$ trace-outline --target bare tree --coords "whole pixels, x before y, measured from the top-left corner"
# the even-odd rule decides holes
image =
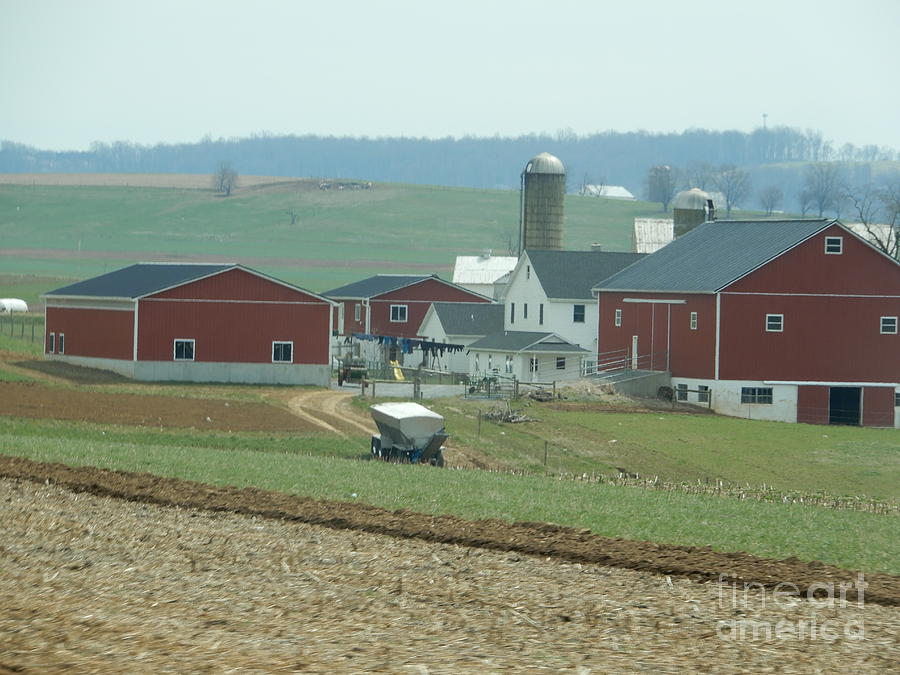
[[[712,185],[716,172],[714,167],[706,161],[696,161],[689,164],[685,172],[686,184],[686,190],[695,187],[705,191]]]
[[[767,216],[771,216],[776,209],[781,205],[784,195],[782,189],[774,184],[765,188],[759,192],[759,199],[760,203],[765,210]]]
[[[645,183],[645,187],[647,199],[652,202],[661,202],[663,212],[668,210],[669,204],[673,198],[679,182],[679,177],[680,173],[678,169],[665,165],[660,165],[649,168]]]
[[[502,229],[501,235],[503,247],[505,248],[508,256],[516,256],[518,252],[518,228],[513,225],[508,225]]]
[[[222,161],[219,164],[216,171],[213,175],[213,186],[216,191],[223,194],[227,198],[231,193],[238,183],[238,174],[231,166],[229,162]]]
[[[825,211],[836,206],[839,193],[839,170],[836,164],[828,162],[815,162],[807,165],[804,171],[804,190],[808,195],[818,212],[818,216],[822,216]]]
[[[723,165],[714,179],[714,185],[717,190],[722,193],[725,199],[726,212],[726,216],[730,216],[733,207],[738,205],[750,194],[751,188],[751,182],[749,174],[744,170],[731,165]]]
[[[877,248],[888,255],[900,260],[900,176],[886,182],[882,188],[876,188],[870,183],[855,186],[845,185],[841,186],[841,196],[850,208],[852,217],[861,224],[867,234],[867,239]]]

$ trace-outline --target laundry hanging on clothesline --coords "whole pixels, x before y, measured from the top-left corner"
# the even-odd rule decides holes
[[[350,337],[364,341],[373,341],[379,344],[386,344],[399,348],[403,354],[412,354],[415,349],[421,349],[424,355],[444,356],[445,352],[450,353],[460,352],[464,350],[464,345],[438,342],[434,340],[424,340],[391,336],[384,336],[362,333],[355,333]],[[349,337],[344,342],[349,343]]]

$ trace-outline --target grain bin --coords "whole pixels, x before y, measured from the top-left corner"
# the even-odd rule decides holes
[[[519,254],[524,250],[562,250],[566,174],[564,165],[557,157],[545,152],[533,157],[526,165],[521,175]]]

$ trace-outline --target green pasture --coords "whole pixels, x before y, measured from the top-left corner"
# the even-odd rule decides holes
[[[619,469],[668,482],[712,482],[719,480],[734,484],[765,485],[780,491],[823,492],[838,496],[866,496],[881,499],[900,499],[900,433],[895,429],[881,429],[768,422],[705,414],[604,411],[602,405],[593,406],[590,412],[558,409],[551,405],[521,400],[511,406],[541,421],[507,425],[483,420],[478,433],[478,408],[486,411],[504,404],[482,401],[440,400],[428,404],[447,419],[447,427],[457,442],[486,454],[512,468],[532,472],[546,470],[573,474],[614,473]],[[547,464],[543,465],[546,441]]]
[[[440,470],[427,467],[351,460],[329,454],[354,455],[359,448],[325,447],[337,441],[317,436],[299,438],[238,435],[195,437],[186,434],[149,432],[75,424],[23,421],[0,418],[0,453],[38,460],[151,473],[219,485],[249,486],[324,499],[362,502],[389,509],[406,508],[430,514],[452,514],[471,519],[498,518],[510,521],[542,521],[587,528],[601,535],[688,545],[710,546],[722,551],[743,551],[774,558],[793,556],[871,572],[900,573],[900,518],[890,516],[804,506],[745,501],[722,497],[645,490],[563,480],[547,476],[499,474],[473,470]]]
[[[448,277],[456,255],[476,254],[488,247],[501,256],[516,239],[520,199],[516,191],[482,190],[378,183],[370,190],[318,190],[305,181],[241,189],[226,199],[209,190],[120,187],[0,185],[0,232],[5,248],[33,250],[21,256],[0,257],[0,275],[37,275],[67,280],[85,278],[159,255],[221,256],[254,267],[316,292],[378,272],[436,272]],[[658,203],[567,196],[564,246],[569,249],[586,250],[595,241],[608,250],[630,250],[634,216],[661,216]],[[317,261],[314,265],[292,263],[297,259]]]

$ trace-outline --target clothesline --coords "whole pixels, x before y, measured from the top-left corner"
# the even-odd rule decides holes
[[[349,342],[352,337],[364,341],[372,341],[397,347],[405,354],[412,354],[415,349],[421,349],[423,354],[437,356],[437,355],[444,356],[445,351],[451,353],[464,351],[464,345],[438,342],[434,340],[424,340],[391,336],[384,336],[362,333],[354,333],[351,337],[346,339],[345,342]]]

